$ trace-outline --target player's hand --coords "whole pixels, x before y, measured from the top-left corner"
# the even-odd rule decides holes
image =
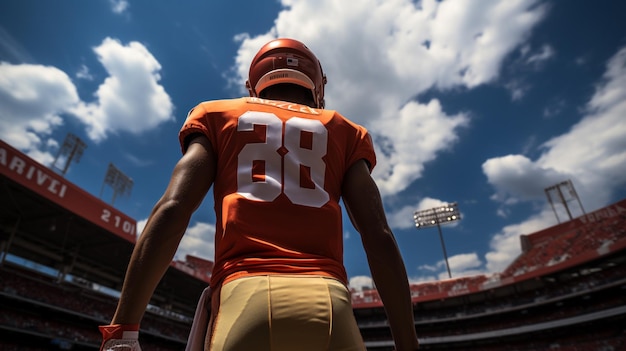
[[[99,329],[102,335],[103,340],[100,351],[141,351],[138,339],[139,325],[130,325],[116,324],[114,325],[109,325],[99,326]]]

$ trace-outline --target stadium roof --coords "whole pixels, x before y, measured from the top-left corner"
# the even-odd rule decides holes
[[[52,268],[63,274],[68,274],[116,290],[120,289],[128,261],[133,249],[135,240],[136,221],[104,202],[81,189],[50,169],[42,165],[0,140],[0,238],[3,263],[8,254],[25,259],[34,264]],[[178,268],[180,264],[174,261],[156,290],[152,303],[160,306],[171,305],[175,310],[193,313],[196,302],[207,282],[193,276],[193,272],[186,272]]]

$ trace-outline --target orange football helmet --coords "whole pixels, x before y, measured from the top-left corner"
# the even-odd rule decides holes
[[[273,85],[284,83],[290,83],[299,85],[311,90],[317,108],[324,108],[324,86],[327,80],[320,63],[316,56],[303,43],[293,39],[285,38],[279,38],[269,42],[260,49],[252,61],[249,72],[249,77],[246,86],[251,96],[256,97],[266,88]]]

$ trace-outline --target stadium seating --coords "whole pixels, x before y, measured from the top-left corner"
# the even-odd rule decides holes
[[[567,222],[521,237],[521,254],[502,272],[411,284],[415,326],[424,350],[475,350],[498,351],[547,350],[590,350],[611,351],[626,350],[626,199]],[[40,351],[45,350],[98,350],[100,341],[97,325],[110,322],[117,298],[102,286],[119,287],[124,266],[120,263],[110,272],[101,271],[120,261],[116,259],[85,257],[90,248],[112,242],[120,252],[131,252],[132,243],[85,222],[72,221],[74,240],[82,239],[81,227],[98,233],[87,238],[83,247],[86,251],[60,251],[57,242],[65,239],[66,232],[54,234],[59,236],[35,245],[32,241],[53,232],[39,233],[36,229],[46,228],[50,216],[74,217],[15,184],[9,184],[11,197],[19,194],[24,202],[14,208],[8,202],[0,213],[0,245],[2,257],[0,264],[0,350]],[[197,298],[212,270],[212,262],[191,256],[182,261],[173,262],[142,320],[140,338],[144,350],[165,351],[184,350]],[[393,350],[393,343],[380,297],[374,288],[362,291],[352,290],[353,310],[368,350]],[[17,226],[20,206],[36,207],[41,215],[41,226]],[[34,259],[42,257],[38,267],[16,263],[6,258],[8,248]],[[68,252],[81,255],[80,278],[72,275],[71,256]],[[67,269],[68,275],[59,274],[59,265]],[[41,261],[54,263],[42,268]]]

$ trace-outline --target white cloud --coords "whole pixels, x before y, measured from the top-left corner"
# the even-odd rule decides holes
[[[587,105],[587,114],[581,121],[573,126],[569,132],[551,139],[544,144],[546,150],[536,163],[545,168],[550,167],[560,172],[570,174],[575,183],[578,192],[591,209],[606,205],[609,200],[614,189],[626,184],[626,137],[626,121],[624,117],[626,113],[626,48],[622,48],[609,62],[602,81],[597,87],[593,96]]]
[[[415,223],[413,217],[414,212],[417,210],[417,205],[408,205],[394,211],[387,211],[387,217],[389,225],[393,229],[406,229],[415,227]]]
[[[530,88],[528,84],[519,79],[514,79],[504,84],[505,88],[509,91],[511,95],[511,99],[514,101],[520,101],[524,96]]]
[[[550,59],[555,55],[554,49],[549,45],[546,44],[542,46],[540,51],[531,55],[525,60],[527,64],[528,64],[532,65],[536,67],[541,65],[544,62]]]
[[[74,107],[79,101],[78,93],[70,78],[62,71],[54,67],[38,65],[24,64],[13,65],[1,61],[0,66],[0,127],[0,138],[17,148],[22,150],[40,162],[49,164],[54,157],[47,151],[49,143],[48,138],[53,130],[63,124],[62,114]]]
[[[192,226],[188,227],[179,245],[175,255],[175,260],[185,261],[186,255],[190,255],[214,261],[215,248],[214,243],[215,227],[213,224],[201,222],[197,222]],[[147,222],[147,218],[137,222],[137,233],[138,237],[141,235]]]
[[[483,267],[483,263],[476,252],[459,254],[448,257],[448,264],[450,268],[450,272],[453,278],[457,278],[467,276],[471,276],[485,273],[485,269]],[[419,278],[412,278],[411,281],[416,282],[427,280],[442,280],[449,279],[446,263],[444,258],[443,258],[434,265],[422,265],[418,267],[419,270],[428,274],[436,274],[436,279],[434,276],[424,275]]]
[[[521,72],[538,71],[542,69],[549,60],[553,58],[556,54],[555,50],[550,45],[546,44],[542,45],[539,49],[534,51],[529,44],[525,44],[519,50],[521,56],[508,65],[508,76],[507,81],[501,84],[510,92],[512,101],[521,101],[529,90],[530,91],[532,88],[531,84],[526,80]]]
[[[144,229],[147,222],[147,219],[142,219],[144,220],[137,221],[136,228],[137,226],[137,237],[139,237],[142,233]]]
[[[429,198],[431,197],[426,197],[422,199],[418,205],[417,210],[420,210],[419,211],[433,208],[448,204],[448,202],[439,199]]]
[[[475,275],[484,272],[481,268],[483,265],[483,263],[475,252],[470,253],[453,255],[448,259],[450,267],[453,277],[467,276],[471,275]]]
[[[420,178],[426,162],[434,160],[438,152],[449,149],[458,138],[456,134],[458,128],[467,125],[469,118],[464,114],[449,116],[444,113],[438,100],[432,100],[427,104],[422,104],[411,102],[402,107],[395,118],[379,119],[371,123],[371,128],[377,148],[378,163],[373,173],[381,192],[382,196],[395,194],[403,190],[416,179]],[[380,138],[384,139],[389,146],[381,146]]]
[[[80,100],[76,87],[69,76],[64,72],[55,67],[31,64],[21,64],[15,65],[0,61],[0,137],[15,147],[23,151],[41,163],[50,164],[54,158],[50,153],[50,135],[58,127],[63,124],[65,116],[73,115],[85,124],[89,137],[96,142],[104,139],[111,133],[128,132],[137,134],[156,127],[164,122],[173,120],[173,103],[163,87],[159,84],[161,65],[141,43],[132,42],[125,46],[118,41],[107,37],[94,51],[110,75],[100,86],[95,94],[97,100],[93,102],[84,102]],[[76,75],[85,80],[90,77],[88,69],[83,66]]]
[[[406,0],[344,2],[303,0],[282,0],[284,10],[279,13],[274,26],[265,34],[254,37],[244,34],[237,37],[241,44],[237,54],[234,81],[243,86],[251,59],[262,44],[274,37],[293,37],[305,42],[320,59],[329,80],[326,91],[327,107],[339,110],[349,118],[368,127],[376,138],[379,163],[374,174],[383,196],[397,194],[421,176],[425,163],[434,159],[439,152],[450,149],[458,138],[457,134],[461,128],[468,126],[469,116],[464,113],[450,115],[444,111],[436,99],[422,104],[411,99],[430,89],[472,88],[496,80],[504,57],[524,41],[535,24],[543,17],[545,9],[534,0],[475,2],[459,0],[413,2]]]
[[[626,113],[626,47],[617,53],[609,62],[602,81],[597,87],[594,94],[587,104],[585,116],[567,132],[549,140],[542,145],[544,153],[535,161],[521,155],[509,155],[487,160],[483,165],[483,171],[497,192],[494,199],[504,202],[513,202],[546,198],[542,190],[546,187],[567,179],[572,179],[577,191],[583,200],[589,204],[591,209],[606,205],[610,199],[613,190],[626,183],[624,176],[626,170],[626,121],[623,117]]]
[[[509,155],[487,160],[483,165],[483,171],[496,191],[493,199],[504,204],[512,204],[522,201],[536,201],[541,204],[541,209],[533,216],[517,224],[507,226],[491,240],[491,250],[486,256],[488,270],[493,272],[505,268],[520,252],[519,235],[529,233],[556,223],[555,214],[546,201],[544,188],[568,179],[572,181],[585,209],[591,211],[606,205],[611,201],[614,191],[624,186],[626,182],[626,121],[626,48],[622,48],[608,61],[606,70],[593,95],[586,105],[586,115],[567,132],[551,139],[543,144],[543,154],[535,161],[521,155]],[[582,209],[575,203],[568,204],[580,214]]]
[[[448,279],[446,274],[446,278],[439,278],[435,276],[431,275],[419,275],[421,276],[409,277],[409,283],[412,284],[419,284],[425,282],[429,282],[436,281],[444,279]]]
[[[130,6],[128,1],[126,0],[109,0],[109,2],[111,6],[111,10],[116,14],[122,14],[128,10],[129,6]]]
[[[193,226],[188,227],[175,255],[176,259],[183,261],[186,255],[191,255],[209,260],[214,261],[215,248],[214,243],[215,226],[212,224],[200,222],[196,222]]]
[[[552,168],[545,168],[522,155],[509,155],[490,159],[483,163],[482,167],[484,174],[488,177],[488,182],[496,188],[497,192],[491,199],[504,203],[513,204],[522,201],[544,199],[545,197],[544,189],[549,186],[556,184],[567,178],[567,174],[559,172]]]
[[[521,248],[520,235],[527,234],[531,234],[537,231],[556,224],[554,213],[546,206],[541,212],[532,216],[521,223],[509,225],[505,227],[497,234],[493,237],[490,243],[490,251],[485,255],[486,263],[486,270],[489,272],[501,272],[514,260],[518,257],[521,252]]]
[[[438,267],[445,265],[445,263],[442,259],[442,261],[439,261],[437,264],[433,265],[423,264],[425,265],[421,265],[417,268],[420,270],[431,272],[435,272],[441,269]]]
[[[349,279],[349,287],[358,291],[361,291],[365,289],[365,290],[373,288],[374,284],[372,278],[368,276],[354,276]]]
[[[94,79],[93,75],[90,73],[89,68],[85,65],[81,65],[81,66],[77,72],[76,73],[76,78],[80,79],[84,79],[89,81],[93,81]]]
[[[482,264],[482,263],[475,252],[471,252],[473,253],[461,254],[452,256],[447,260],[450,264],[450,270],[460,273],[465,272],[469,270],[479,268]]]
[[[97,142],[106,138],[109,133],[126,132],[137,134],[155,127],[164,122],[174,120],[173,113],[174,106],[163,86],[159,84],[161,65],[142,43],[134,42],[124,45],[117,40],[110,38],[105,38],[100,46],[93,49],[109,75],[99,87],[95,95],[97,99],[94,103],[82,103],[72,111],[79,119],[87,125],[88,134],[91,139]]]

